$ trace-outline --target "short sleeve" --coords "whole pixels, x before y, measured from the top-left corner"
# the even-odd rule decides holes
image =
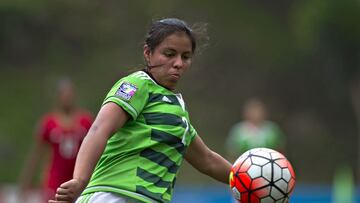
[[[283,149],[285,145],[285,136],[283,132],[278,125],[272,122],[268,122],[271,124],[272,128],[272,130],[274,134],[276,140],[276,144],[278,149]]]
[[[49,116],[47,115],[42,118],[41,119],[37,125],[35,131],[35,138],[43,142],[48,142],[51,140],[49,139],[51,128],[55,125],[51,116]]]
[[[190,124],[189,135],[190,133],[190,143],[193,141],[198,134],[195,128]]]
[[[147,102],[148,98],[148,88],[147,81],[144,79],[133,77],[128,76],[118,81],[111,89],[104,100],[103,105],[109,102],[113,102],[121,107],[135,120],[143,109]]]
[[[226,139],[225,146],[226,150],[227,148],[227,153],[230,154],[236,154],[240,153],[240,147],[239,143],[240,135],[239,137],[240,128],[241,124],[239,122],[232,127],[231,128],[228,134],[227,141]]]

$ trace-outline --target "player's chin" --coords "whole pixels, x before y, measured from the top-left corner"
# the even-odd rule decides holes
[[[175,90],[178,82],[178,80],[168,80],[166,84],[165,83],[165,87],[171,90]]]
[[[169,77],[170,80],[174,81],[178,81],[181,77],[181,75],[179,74],[170,74]]]

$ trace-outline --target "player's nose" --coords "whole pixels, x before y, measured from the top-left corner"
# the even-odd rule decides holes
[[[181,56],[182,55],[179,55],[175,57],[173,65],[175,69],[176,67],[178,69],[183,67],[184,66],[184,62]]]

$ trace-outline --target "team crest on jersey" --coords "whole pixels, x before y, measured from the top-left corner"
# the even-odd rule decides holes
[[[123,82],[119,88],[116,93],[116,95],[126,100],[130,100],[134,95],[137,90],[137,87],[135,85],[125,82]]]

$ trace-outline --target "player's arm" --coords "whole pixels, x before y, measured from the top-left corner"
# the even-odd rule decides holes
[[[215,179],[224,183],[228,184],[229,175],[231,168],[231,164],[221,156],[207,147],[200,137],[201,136],[196,136],[188,148],[185,155],[185,159],[195,168],[201,172]]]
[[[120,107],[116,103],[109,102],[102,107],[99,112],[95,120],[83,142],[79,150],[74,171],[73,178],[77,179],[87,185],[94,168],[103,152],[107,142],[110,137],[120,128],[125,124],[129,117],[127,113]]]
[[[19,179],[19,188],[20,196],[23,196],[31,186],[32,179],[36,176],[36,168],[41,164],[39,163],[43,163],[44,159],[43,155],[45,154],[46,148],[46,144],[41,139],[37,137],[37,132],[36,130],[35,136],[36,138],[34,142],[29,151]]]
[[[57,190],[56,196],[56,200],[50,200],[49,203],[58,203],[72,202],[76,200],[76,199],[85,188],[98,161],[105,148],[107,142],[110,137],[120,128],[124,125],[129,118],[129,115],[120,107],[116,103],[109,102],[102,106],[95,120],[83,142],[80,148],[76,161],[73,177],[73,179],[69,181],[62,184]]]

